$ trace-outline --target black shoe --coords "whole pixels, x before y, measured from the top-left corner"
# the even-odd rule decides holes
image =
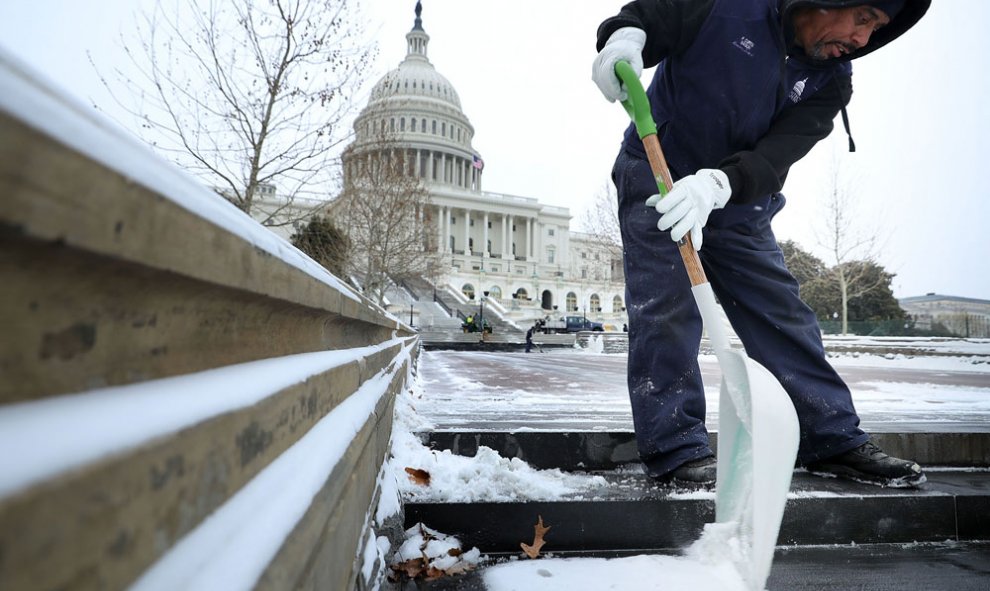
[[[888,455],[878,446],[871,441],[842,454],[807,464],[805,469],[816,475],[830,477],[841,477],[860,482],[894,488],[906,488],[915,487],[927,481],[926,477],[920,466],[915,462],[892,457]]]
[[[661,484],[684,485],[692,487],[709,487],[714,485],[716,481],[717,462],[715,456],[707,456],[707,457],[687,462],[667,474],[654,478],[655,481]]]

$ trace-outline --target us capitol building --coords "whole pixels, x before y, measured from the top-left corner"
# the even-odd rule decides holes
[[[403,61],[374,85],[369,101],[355,121],[355,142],[344,152],[344,178],[355,175],[377,145],[375,138],[386,127],[409,165],[409,172],[421,180],[429,194],[429,210],[421,218],[435,238],[426,242],[440,261],[441,274],[437,283],[470,303],[488,292],[486,301],[499,303],[504,316],[523,325],[532,319],[578,313],[620,330],[626,320],[621,254],[617,248],[607,247],[590,235],[569,231],[571,215],[567,208],[544,205],[535,198],[483,190],[484,164],[480,154],[471,146],[475,129],[464,113],[455,87],[429,62],[427,50],[430,38],[422,26],[421,4],[417,3],[414,27],[407,34],[407,55]]]

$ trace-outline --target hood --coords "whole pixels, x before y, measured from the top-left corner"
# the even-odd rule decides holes
[[[929,8],[932,0],[906,0],[904,7],[890,23],[872,35],[868,44],[859,50],[841,57],[828,60],[829,63],[848,61],[870,53],[884,46],[903,34],[920,20]],[[804,7],[833,8],[843,8],[870,4],[870,0],[781,0],[780,9],[786,28],[790,30],[790,18],[794,9]]]

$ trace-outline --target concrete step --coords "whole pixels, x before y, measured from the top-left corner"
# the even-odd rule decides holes
[[[518,553],[520,542],[530,542],[538,518],[552,528],[546,539],[545,552],[654,552],[685,547],[699,537],[705,523],[714,521],[714,492],[661,488],[639,472],[630,469],[599,473],[609,484],[559,500],[488,503],[447,503],[407,502],[404,509],[407,528],[419,522],[459,538],[466,548],[477,547],[484,553]],[[867,544],[990,540],[990,469],[928,469],[929,482],[919,489],[887,489],[858,483],[817,477],[796,469],[778,540],[778,545]]]
[[[777,548],[766,588],[770,591],[883,591],[926,590],[985,591],[990,580],[990,543],[940,543],[936,544],[891,544]],[[401,589],[425,591],[484,591],[484,564],[481,569],[462,577],[450,577],[428,582],[408,583]],[[614,552],[607,557],[621,555]]]
[[[419,435],[424,443],[434,449],[449,450],[458,455],[474,456],[479,446],[487,446],[507,458],[518,458],[539,469],[558,468],[564,470],[611,470],[625,465],[638,463],[634,433],[626,431],[520,431],[516,432],[494,431],[433,431]],[[990,432],[928,432],[873,432],[871,436],[887,453],[900,457],[911,458],[925,466],[990,467]],[[711,446],[717,451],[718,433],[710,433]]]
[[[495,351],[508,351],[523,352],[525,347],[525,334],[517,331],[509,333],[505,332],[483,333],[465,333],[459,329],[453,330],[446,330],[424,329],[419,332],[423,347],[430,349]],[[534,353],[538,353],[545,349],[574,348],[576,338],[576,334],[555,334],[534,336]]]

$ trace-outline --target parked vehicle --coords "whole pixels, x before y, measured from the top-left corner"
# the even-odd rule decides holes
[[[583,331],[589,331],[600,332],[604,330],[602,323],[594,322],[589,320],[583,316],[566,316],[555,320],[548,317],[537,322],[537,330],[546,334],[557,333],[573,333]]]

